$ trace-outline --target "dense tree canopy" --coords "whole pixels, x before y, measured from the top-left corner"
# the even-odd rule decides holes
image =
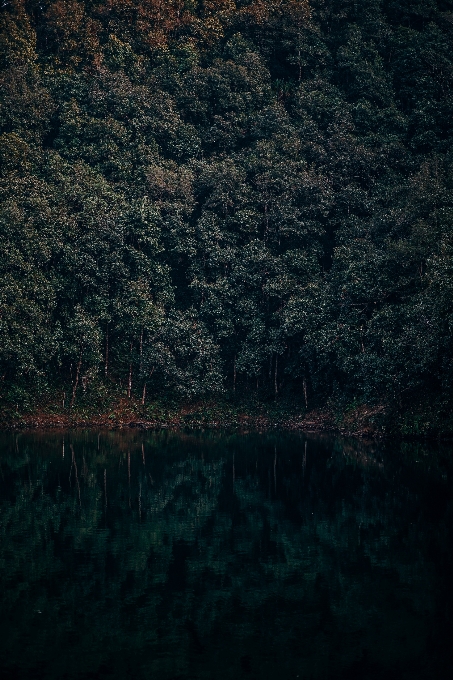
[[[117,384],[130,396],[173,394],[189,397],[256,390],[264,399],[290,393],[307,406],[333,400],[404,404],[433,393],[448,403],[453,389],[453,40],[453,3],[448,0],[203,0],[56,0],[10,0],[0,9],[0,158],[0,382],[2,401],[57,389],[65,392],[68,407],[82,391]]]

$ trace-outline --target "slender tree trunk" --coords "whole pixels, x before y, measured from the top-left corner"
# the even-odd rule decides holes
[[[139,366],[140,376],[142,372],[142,367],[143,347],[143,338],[144,330],[142,326],[142,328],[140,338],[140,362]]]
[[[78,385],[82,360],[82,350],[81,348],[80,353],[79,360],[77,365],[75,381],[74,383],[71,402],[70,404],[70,408],[73,408],[74,402],[75,402],[76,392]]]
[[[308,409],[307,389],[306,380],[306,379],[304,375],[303,382],[303,387],[304,397],[306,409]]]
[[[146,394],[147,383],[145,382],[143,386],[142,399],[142,406],[143,408],[145,404]],[[149,374],[149,379],[152,376],[155,368],[155,366],[153,366]]]
[[[108,374],[109,351],[109,332],[108,325],[107,323],[106,334],[106,339],[105,360],[105,378],[107,378]]]
[[[235,394],[236,388],[236,355],[234,355],[233,368],[233,391]]]
[[[132,378],[132,361],[130,361],[129,370],[128,385],[128,389],[127,396],[129,400],[131,398]],[[132,344],[131,342],[130,349],[130,353],[132,356]]]

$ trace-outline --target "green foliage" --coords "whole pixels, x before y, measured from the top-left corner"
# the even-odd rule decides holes
[[[301,403],[318,406],[333,398],[391,404],[402,409],[427,391],[451,399],[453,384],[452,343],[452,79],[453,67],[451,3],[370,0],[297,1],[127,3],[117,0],[104,4],[72,0],[39,3],[16,0],[2,7],[0,30],[0,133],[1,183],[0,374],[3,398],[17,390],[31,395],[53,386],[79,396],[81,385],[107,382],[139,398],[147,392],[195,397],[233,390],[238,394],[252,388],[269,398],[292,395]]]

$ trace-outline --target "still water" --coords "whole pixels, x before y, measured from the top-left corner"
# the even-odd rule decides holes
[[[328,438],[280,434],[229,435],[91,431],[50,434],[4,434],[0,436],[0,678],[181,680],[219,678],[382,679],[450,678],[453,667],[453,506],[451,449],[410,444],[379,445]]]

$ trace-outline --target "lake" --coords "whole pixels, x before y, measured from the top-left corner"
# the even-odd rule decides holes
[[[283,433],[243,434],[148,432],[130,430],[114,432],[0,433],[0,674],[1,680],[27,678],[188,680],[217,678],[390,679],[449,678],[453,669],[453,461],[450,445],[368,442]]]

